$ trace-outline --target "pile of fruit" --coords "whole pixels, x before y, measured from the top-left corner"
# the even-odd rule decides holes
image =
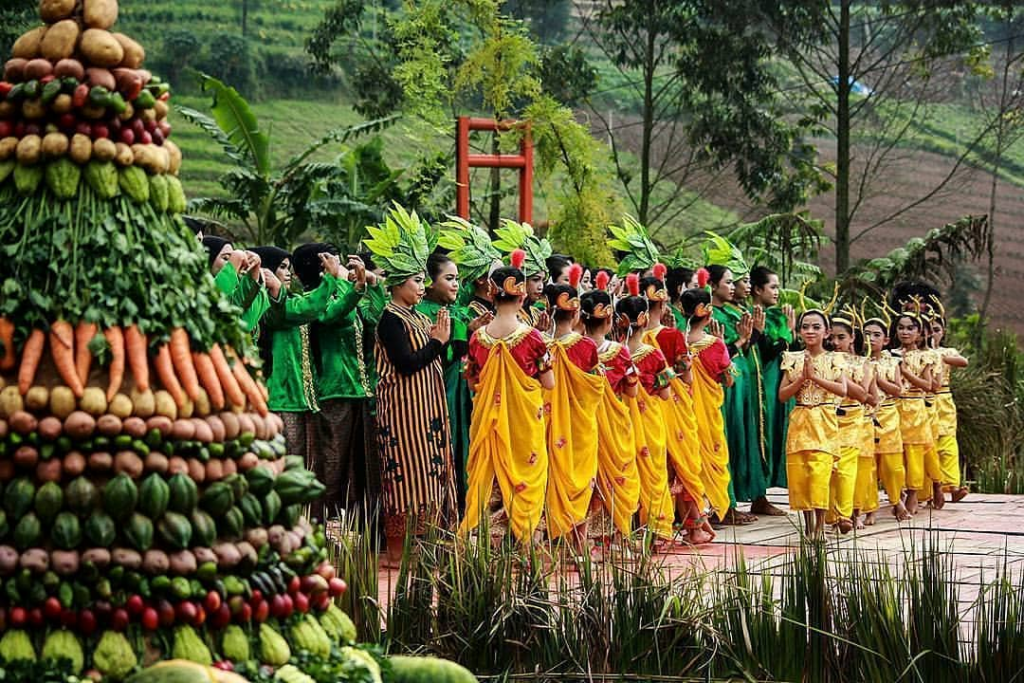
[[[82,175],[99,198],[110,199],[122,191],[137,202],[151,201],[159,211],[184,211],[186,197],[176,176],[181,164],[181,150],[169,140],[170,126],[167,121],[169,86],[143,68],[144,49],[127,35],[110,31],[117,18],[117,0],[41,0],[40,12],[45,24],[22,35],[13,46],[13,57],[6,62],[0,87],[0,184],[12,178],[20,194],[31,195],[43,181],[57,199],[74,198]]]
[[[430,660],[381,660],[355,645],[355,627],[334,602],[347,588],[330,563],[323,529],[304,518],[303,509],[325,491],[300,457],[288,455],[279,417],[270,413],[236,309],[216,288],[201,246],[179,217],[186,201],[176,176],[182,155],[168,138],[168,87],[143,68],[144,51],[134,40],[112,30],[117,16],[117,0],[40,0],[41,25],[18,39],[0,85],[0,312],[0,668],[9,680],[95,679],[154,683],[244,680],[226,673],[232,668],[250,680],[292,683],[434,679],[474,680],[452,664]]]

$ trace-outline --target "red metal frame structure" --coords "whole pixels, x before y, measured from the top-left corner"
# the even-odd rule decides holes
[[[488,131],[495,132],[509,129],[523,124],[513,121],[504,121],[500,122],[490,119],[467,117],[459,117],[457,121],[456,166],[457,198],[456,214],[468,220],[470,216],[470,168],[502,168],[519,169],[519,221],[528,223],[532,222],[533,147],[529,129],[525,130],[520,147],[520,153],[516,155],[502,154],[471,154],[469,147],[469,135],[471,131]]]

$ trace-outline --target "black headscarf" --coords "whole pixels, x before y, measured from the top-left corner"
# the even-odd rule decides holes
[[[261,267],[268,269],[272,272],[276,272],[284,260],[292,258],[291,253],[285,250],[275,246],[263,246],[250,249],[259,256],[261,260]]]
[[[322,265],[319,257],[319,253],[337,253],[337,248],[325,243],[310,243],[299,246],[293,253],[292,262],[294,271],[306,291],[312,290],[319,286],[322,273]]]
[[[202,242],[208,253],[208,266],[211,267],[217,257],[226,245],[230,245],[232,241],[216,236],[204,236]]]

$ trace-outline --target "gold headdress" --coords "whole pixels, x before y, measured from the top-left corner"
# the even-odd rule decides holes
[[[834,283],[833,294],[830,301],[826,306],[819,308],[813,307],[808,309],[805,294],[810,281],[808,280],[803,283],[799,291],[799,302],[801,311],[800,316],[801,318],[808,313],[817,313],[821,315],[825,318],[826,322],[830,324],[831,320],[830,315],[835,306],[838,299],[839,289],[839,282]]]

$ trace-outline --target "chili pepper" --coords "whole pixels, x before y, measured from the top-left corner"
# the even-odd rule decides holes
[[[154,107],[156,100],[152,92],[144,89],[134,101],[133,106],[137,109],[146,109]]]
[[[0,97],[5,97],[14,89],[14,84],[6,81],[0,81]]]
[[[90,89],[88,99],[90,105],[105,108],[110,104],[111,95],[109,90],[102,86],[94,86]]]
[[[120,93],[115,92],[109,95],[107,101],[107,106],[114,110],[115,113],[120,114],[125,112],[127,108],[127,104]]]
[[[75,89],[73,93],[73,106],[80,109],[86,105],[88,101],[90,90],[88,84],[80,84]]]
[[[62,83],[56,80],[52,80],[45,85],[42,90],[41,100],[44,104],[48,104],[54,100],[60,93],[62,89]]]
[[[27,99],[34,99],[39,97],[41,88],[38,80],[32,80],[25,83],[24,94]]]

